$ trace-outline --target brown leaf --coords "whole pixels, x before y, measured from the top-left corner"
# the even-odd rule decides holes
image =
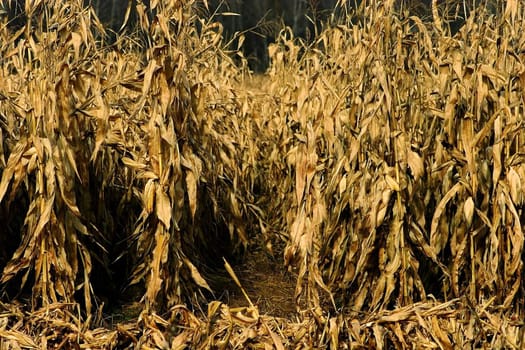
[[[212,291],[210,287],[206,281],[202,276],[198,270],[194,265],[188,258],[183,258],[184,262],[189,269],[191,274],[191,276],[194,282],[201,287],[206,289],[211,292],[213,292]]]
[[[163,191],[161,186],[157,184],[155,194],[155,200],[156,198],[155,206],[156,214],[159,219],[164,225],[167,231],[169,229],[171,224],[172,210],[170,201],[168,195]]]

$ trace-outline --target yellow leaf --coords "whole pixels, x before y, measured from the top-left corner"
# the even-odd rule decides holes
[[[523,202],[523,194],[521,180],[519,175],[514,168],[511,168],[509,172],[507,174],[507,181],[509,186],[511,198],[515,205],[521,205]]]
[[[197,205],[197,180],[193,171],[187,171],[185,181],[186,179],[187,193],[190,210],[192,218],[193,219],[194,219],[196,211]]]
[[[435,209],[431,224],[430,240],[430,244],[435,250],[438,255],[443,247],[444,242],[439,239],[442,235],[446,235],[446,232],[437,232],[438,226],[441,216],[445,209],[448,203],[456,194],[462,187],[462,183],[456,183],[445,195],[441,200]]]
[[[184,262],[189,269],[193,280],[199,286],[206,289],[211,292],[212,292],[211,288],[210,287],[206,281],[199,272],[197,268],[191,262],[188,258],[184,258]]]
[[[411,150],[407,153],[407,160],[408,166],[409,166],[416,181],[424,174],[424,167],[423,160],[418,153],[415,152]]]
[[[154,180],[150,179],[146,184],[145,186],[143,195],[144,209],[148,214],[152,213],[154,209],[155,197],[155,184]]]
[[[124,164],[129,167],[136,170],[138,169],[142,169],[146,168],[146,165],[142,163],[136,161],[130,158],[126,157],[122,157],[121,159]]]
[[[463,211],[464,209],[464,215],[467,225],[467,227],[470,227],[472,223],[475,206],[474,207],[474,202],[471,196],[470,195],[464,204]]]
[[[394,179],[389,175],[385,175],[385,179],[387,184],[391,190],[399,192],[400,191],[400,187],[396,180]]]
[[[162,190],[161,186],[157,186],[155,195],[156,199],[156,204],[155,202],[157,216],[164,225],[167,230],[170,228],[171,218],[171,214],[172,212],[169,198],[167,194]]]

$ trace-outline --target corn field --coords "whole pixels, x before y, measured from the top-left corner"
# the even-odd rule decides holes
[[[14,26],[6,15],[0,15],[0,270],[0,349],[287,349],[524,348],[524,298],[525,112],[525,2],[516,0],[475,7],[458,32],[451,32],[446,13],[451,10],[432,0],[431,17],[422,18],[402,9],[396,1],[363,1],[357,6],[339,0],[336,19],[324,24],[312,40],[306,41],[285,26],[268,48],[269,66],[265,74],[253,74],[243,53],[243,33],[234,41],[226,40],[223,25],[201,15],[208,7],[207,1],[157,1],[130,3],[124,21],[134,12],[137,28],[106,42],[108,29],[82,0],[25,2],[25,24]]]

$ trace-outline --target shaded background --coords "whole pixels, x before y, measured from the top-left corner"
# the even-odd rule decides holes
[[[227,40],[237,33],[243,33],[245,37],[244,48],[244,54],[248,59],[251,68],[256,71],[264,71],[268,65],[267,47],[274,39],[284,25],[290,27],[296,36],[309,40],[314,37],[315,30],[320,28],[322,22],[337,17],[333,15],[333,8],[337,5],[337,0],[209,0],[209,12],[205,9],[202,1],[198,3],[201,9],[200,13],[204,16],[212,17],[223,24],[225,36]],[[84,0],[86,5],[92,5],[98,14],[101,21],[109,28],[116,32],[121,28],[129,4],[134,10],[137,0]],[[484,5],[498,2],[495,0],[483,1],[447,0],[438,2],[440,7],[440,13],[449,25],[452,33],[457,32],[463,23],[464,19],[474,6]],[[427,20],[431,19],[431,0],[396,0],[396,8],[410,15],[417,15]],[[25,18],[23,14],[24,0],[0,0],[4,13],[9,13],[12,25],[16,27],[23,25]],[[347,0],[347,12],[360,5],[361,0]],[[134,11],[132,11],[127,27],[128,31],[134,29]],[[109,33],[109,41],[115,39],[115,33]],[[150,0],[142,0],[143,4],[148,5]]]
[[[201,2],[203,14],[213,17],[223,24],[226,38],[230,38],[237,33],[243,33],[245,37],[244,48],[244,54],[249,59],[250,67],[257,71],[264,71],[268,65],[268,59],[267,48],[284,26],[290,27],[296,36],[309,40],[315,36],[315,30],[320,28],[322,22],[336,17],[333,10],[337,4],[338,0],[208,0],[209,11],[204,11],[204,7]],[[463,23],[466,16],[475,4],[480,5],[488,1],[445,0],[447,1],[438,1],[441,14],[449,25],[452,33],[457,32]],[[87,0],[86,3],[91,3],[104,23],[115,29],[120,28],[127,5],[129,0]],[[396,7],[410,15],[416,15],[427,20],[431,19],[431,0],[396,0]],[[347,0],[347,10],[351,11],[360,4],[361,0]],[[150,1],[142,1],[146,3]]]

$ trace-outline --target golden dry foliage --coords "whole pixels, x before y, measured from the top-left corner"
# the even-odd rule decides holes
[[[468,20],[459,33],[452,38],[436,19],[433,28],[415,17],[405,18],[395,16],[392,2],[365,4],[360,22],[353,26],[337,25],[324,30],[313,45],[307,46],[284,31],[279,42],[270,47],[271,64],[266,92],[275,97],[277,106],[270,118],[272,134],[267,135],[274,148],[265,152],[269,171],[265,178],[279,179],[279,200],[271,205],[268,212],[288,235],[284,255],[286,264],[298,270],[296,298],[305,300],[314,308],[330,309],[350,315],[407,306],[427,301],[430,294],[442,300],[458,298],[467,305],[484,305],[515,319],[524,316],[520,303],[523,298],[523,234],[522,230],[523,182],[523,64],[518,54],[522,49],[523,37],[515,28],[523,23],[523,9],[519,2],[507,2],[501,17],[494,17],[482,12]],[[434,6],[435,17],[439,16],[438,7]]]
[[[27,13],[35,14],[21,31],[12,34],[4,25],[2,53],[2,129],[4,154],[0,192],[5,216],[25,216],[18,232],[10,233],[21,238],[18,248],[5,262],[1,281],[5,284],[14,279],[32,285],[33,307],[59,302],[83,301],[87,315],[91,313],[93,292],[90,279],[94,258],[99,269],[108,271],[103,280],[124,273],[130,285],[143,285],[146,310],[178,304],[184,296],[191,297],[194,284],[209,290],[208,284],[199,271],[198,250],[213,249],[220,237],[213,226],[222,225],[235,246],[243,246],[248,242],[239,195],[237,153],[233,137],[238,129],[233,92],[226,86],[217,84],[216,73],[238,74],[232,60],[221,51],[221,29],[219,25],[202,21],[198,31],[192,12],[193,2],[153,2],[149,8],[139,4],[137,8],[139,17],[138,30],[143,36],[142,45],[125,36],[111,46],[104,47],[100,41],[104,33],[92,10],[83,8],[81,2],[52,2],[28,4]],[[126,259],[125,271],[112,271],[114,260]],[[83,298],[73,296],[79,290],[83,290]]]
[[[84,83],[87,77],[93,74],[93,67],[86,67],[90,57],[96,54],[94,34],[90,26],[98,23],[91,20],[92,13],[79,7],[78,3],[64,3],[50,2],[46,5],[49,10],[44,17],[41,3],[28,3],[26,11],[37,16],[34,25],[43,26],[42,21],[61,23],[61,27],[49,32],[38,30],[29,34],[29,24],[9,37],[4,26],[2,45],[2,129],[3,151],[2,178],[0,184],[0,197],[8,216],[17,216],[23,220],[20,231],[15,233],[20,244],[3,269],[1,281],[5,283],[19,275],[22,288],[30,279],[33,289],[33,304],[38,305],[60,302],[72,302],[75,291],[82,290],[87,311],[91,312],[92,305],[89,278],[92,267],[92,260],[96,254],[102,253],[103,247],[87,248],[86,237],[101,245],[104,239],[88,219],[90,212],[81,213],[83,193],[90,197],[91,180],[88,167],[91,155],[90,148],[86,146],[86,133],[92,129],[93,120],[83,112],[83,103],[89,103],[88,88]]]
[[[347,16],[321,30],[314,42],[306,44],[286,28],[269,50],[272,63],[266,75],[250,77],[243,55],[223,42],[221,25],[196,17],[194,8],[208,3],[190,1],[138,2],[136,33],[120,37],[111,45],[103,44],[104,30],[94,13],[77,1],[26,2],[27,24],[13,33],[5,21],[0,28],[0,147],[0,217],[4,223],[0,248],[2,299],[0,310],[0,347],[5,348],[228,348],[407,348],[421,345],[432,348],[520,348],[524,345],[523,220],[525,161],[523,152],[525,67],[522,62],[525,16],[523,2],[507,1],[495,17],[479,9],[454,37],[450,35],[435,1],[431,23],[396,13],[395,1],[363,1],[355,12],[340,5]],[[262,245],[297,278],[294,299],[299,313],[287,319],[260,314],[255,297],[227,261],[227,271],[245,295],[247,307],[234,307],[212,300],[203,311],[195,301],[207,293],[223,260],[252,245]],[[101,300],[120,297],[112,306],[134,301],[139,307],[129,315],[108,315]],[[120,288],[137,287],[124,298]]]
[[[392,3],[367,5],[361,24],[350,27],[340,25],[324,30],[313,47],[304,47],[285,36],[269,50],[272,60],[269,91],[283,101],[291,101],[287,107],[276,112],[279,118],[277,129],[288,130],[279,146],[287,156],[288,175],[286,197],[278,204],[289,238],[285,253],[285,261],[299,269],[297,296],[301,296],[305,285],[307,301],[318,307],[318,291],[336,298],[334,307],[357,311],[407,305],[426,298],[429,292],[443,298],[463,296],[477,302],[495,297],[494,303],[506,310],[514,305],[521,292],[523,237],[521,222],[523,163],[521,151],[523,99],[521,76],[524,68],[518,54],[523,35],[514,29],[522,10],[518,5],[509,3],[502,18],[488,17],[483,23],[471,18],[455,37],[431,30],[417,18],[401,19],[393,15]]]

